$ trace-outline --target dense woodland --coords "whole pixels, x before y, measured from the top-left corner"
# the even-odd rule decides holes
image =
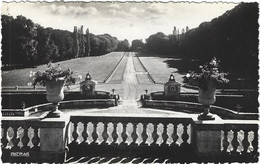
[[[84,35],[83,26],[80,30],[74,28],[74,32],[41,27],[41,26],[22,16],[18,16],[15,18],[6,15],[2,15],[2,61],[3,65],[10,64],[17,64],[26,67],[47,63],[51,61],[57,61],[66,60],[79,57],[103,55],[112,51],[142,51],[146,53],[161,56],[166,55],[182,58],[184,62],[178,70],[184,69],[184,72],[193,69],[194,64],[187,64],[187,62],[194,61],[200,64],[210,60],[213,57],[217,57],[221,62],[222,69],[228,72],[237,78],[242,77],[253,83],[247,84],[257,86],[258,74],[258,10],[258,3],[241,3],[233,9],[218,17],[209,22],[202,22],[199,27],[192,29],[187,29],[180,34],[174,33],[170,35],[166,35],[161,32],[154,34],[147,38],[145,43],[141,40],[132,40],[131,48],[128,40],[119,41],[117,38],[108,34],[96,35],[89,33],[89,28]],[[169,63],[167,65],[176,67],[175,63]]]
[[[238,78],[242,77],[248,83],[246,85],[257,88],[258,80],[258,43],[259,45],[258,36],[259,36],[258,29],[259,28],[258,21],[258,3],[241,3],[235,7],[235,8],[216,18],[209,22],[202,22],[199,27],[178,35],[170,35],[168,36],[160,32],[150,36],[146,41],[146,51],[155,53],[160,56],[167,55],[176,56],[182,58],[183,63],[179,65],[179,70],[182,69],[185,71],[192,70],[197,66],[204,63],[214,57],[215,57],[221,61],[222,70],[229,72],[233,77],[231,78]],[[192,58],[197,64],[190,63]],[[168,62],[170,66],[177,63]]]
[[[47,63],[51,61],[53,62],[75,58],[79,57],[92,56],[96,56],[105,54],[114,51],[124,51],[129,49],[129,44],[127,40],[120,41],[115,37],[108,34],[96,35],[89,33],[88,28],[84,34],[83,27],[78,29],[74,27],[74,32],[49,28],[45,28],[37,24],[23,16],[18,16],[14,19],[12,16],[2,15],[2,62],[3,66],[10,65],[14,65],[24,67],[28,67],[37,65]]]

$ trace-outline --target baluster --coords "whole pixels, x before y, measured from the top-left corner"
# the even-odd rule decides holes
[[[87,126],[88,122],[84,122],[83,125],[83,133],[82,131],[83,142],[81,143],[85,143],[88,137],[87,128],[88,124]]]
[[[126,144],[127,136],[128,138],[126,131],[127,127],[127,123],[123,122],[125,123],[122,123],[122,127],[123,129],[121,135],[123,140],[121,144]]]
[[[7,138],[7,131],[8,127],[4,127],[4,125],[2,125],[3,131],[3,135],[1,139],[1,143],[2,143],[1,147],[4,148],[6,147],[8,142],[9,142]]]
[[[167,134],[167,138],[165,144],[167,144],[169,147],[173,142],[172,137],[174,125],[171,123],[167,125],[166,134]]]
[[[98,137],[97,130],[97,126],[98,122],[94,123],[93,124],[93,131],[92,135],[93,141],[92,143],[94,144],[98,143],[96,142]]]
[[[250,145],[249,141],[248,140],[248,134],[249,130],[245,129],[247,130],[243,130],[244,132],[244,138],[242,142],[243,148],[243,152],[241,153],[246,154],[247,154],[248,148]]]
[[[254,138],[252,142],[253,150],[252,154],[253,152],[253,154],[258,153],[258,129],[254,129],[256,130],[253,130],[254,134]]]
[[[113,130],[112,134],[113,142],[110,144],[115,144],[117,140],[118,136],[117,131],[117,123],[113,123]]]
[[[237,149],[239,145],[239,143],[237,139],[239,138],[237,138],[238,132],[237,128],[236,130],[235,128],[233,131],[233,137],[234,135],[233,139],[231,143],[233,147],[232,153],[237,154],[237,152],[238,154]]]
[[[74,121],[73,123],[72,121],[74,128],[72,133],[73,141],[71,142],[76,143],[77,143],[77,139],[79,135],[78,136],[77,129],[77,123],[79,122]]]
[[[22,147],[23,150],[28,150],[29,148],[28,144],[30,140],[30,138],[28,136],[28,129],[29,127],[28,126],[24,126],[23,128],[24,130],[24,134],[21,141],[22,141],[23,146]]]
[[[182,123],[183,125],[183,133],[181,137],[183,141],[182,145],[187,145],[188,144],[187,141],[189,137],[188,133],[187,132],[187,128],[189,124],[190,123]]]
[[[38,146],[40,142],[40,139],[38,135],[39,128],[37,127],[32,127],[34,130],[34,135],[32,139],[33,146],[32,149],[37,150],[39,149],[39,146]]]
[[[157,139],[158,141],[159,135],[157,133],[157,126],[159,125],[155,124],[154,127],[154,131],[152,133],[153,143],[151,143],[151,146],[155,146],[157,143]]]
[[[221,152],[226,153],[227,153],[227,149],[229,145],[228,138],[228,130],[224,129],[223,132],[224,130],[224,137],[222,142],[224,143],[222,143],[223,147],[223,151]]]
[[[162,136],[163,140],[162,145],[166,145],[168,137],[167,132],[167,126],[168,124],[167,123],[163,123],[163,129]]]
[[[21,139],[17,138],[17,134],[18,126],[13,126],[14,135],[13,136],[11,140],[13,144],[12,150],[13,149],[14,150],[18,150],[19,149],[18,144],[20,140]]]
[[[177,141],[179,137],[177,134],[177,130],[178,126],[177,125],[179,124],[175,123],[174,122],[174,127],[172,135],[173,143],[172,142],[173,146],[177,146]]]
[[[133,131],[131,135],[131,136],[133,140],[133,143],[132,141],[131,145],[136,144],[136,141],[138,137],[136,129],[137,129],[137,123],[132,123],[133,125]]]
[[[143,142],[142,141],[141,145],[145,145],[146,141],[148,137],[147,132],[147,123],[143,123],[143,133],[142,131],[141,135]]]
[[[108,133],[107,129],[108,127],[108,122],[103,122],[104,126],[104,129],[102,133],[103,141],[101,144],[103,144],[101,145],[108,144],[106,143],[109,136]]]

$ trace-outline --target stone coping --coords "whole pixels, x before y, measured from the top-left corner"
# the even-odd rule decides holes
[[[117,118],[121,118],[129,120],[130,123],[132,118],[133,119],[138,119],[147,118],[151,119],[156,118],[161,119],[159,118],[166,119],[172,119],[185,120],[189,121],[194,124],[196,129],[205,130],[222,130],[224,127],[229,125],[233,127],[233,126],[237,126],[239,127],[243,126],[245,128],[250,128],[249,124],[250,125],[254,125],[258,127],[258,126],[260,124],[260,120],[224,120],[219,117],[220,116],[215,115],[213,116],[217,119],[213,120],[203,121],[197,119],[198,114],[139,114],[141,113],[137,114],[132,113],[128,114],[120,113],[82,113],[78,114],[62,114],[60,118],[50,118],[28,117],[15,117],[17,118],[9,117],[2,117],[2,121],[6,122],[6,124],[12,125],[12,124],[16,125],[18,124],[22,126],[25,125],[32,125],[37,126],[41,128],[60,128],[65,127],[65,125],[69,122],[71,118],[75,117],[78,118],[82,117],[83,118],[98,118],[102,120],[102,118],[113,118],[115,122]]]
[[[58,118],[49,118],[31,117],[14,117],[16,118],[10,117],[2,117],[1,119],[3,127],[5,125],[3,124],[13,125],[17,125],[22,126],[26,125],[29,126],[31,125],[36,126],[40,128],[63,128],[65,127],[65,123],[69,121],[69,117],[63,117],[65,116]]]
[[[131,117],[138,118],[160,118],[158,117],[177,119],[190,119],[194,121],[194,123],[199,124],[215,125],[218,124],[224,125],[225,124],[234,124],[241,125],[248,124],[246,125],[255,124],[260,124],[260,120],[242,120],[244,121],[238,120],[225,120],[220,118],[219,116],[215,115],[213,116],[217,119],[213,120],[205,120],[207,121],[199,120],[197,118],[198,114],[157,114],[149,114],[137,113],[139,114],[132,113],[128,113],[127,115],[124,113],[81,113],[80,116],[77,114],[70,114],[71,117],[75,116],[78,117],[113,117],[115,118],[120,117],[127,118]]]

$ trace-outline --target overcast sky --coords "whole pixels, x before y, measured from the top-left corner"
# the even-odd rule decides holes
[[[191,29],[199,26],[199,24],[205,21],[210,21],[238,5],[234,3],[175,3],[171,2],[167,3],[150,3],[146,2],[138,3],[131,2],[119,3],[99,3],[95,2],[81,3],[76,2],[72,3],[55,2],[49,3],[42,2],[42,3],[23,2],[15,3],[6,3],[2,2],[2,14],[6,14],[12,16],[22,15],[30,19],[35,23],[37,23],[44,27],[49,27],[71,31],[73,31],[74,26],[84,26],[84,32],[88,27],[91,33],[96,34],[94,35],[107,33],[118,38],[119,40],[128,39],[130,43],[134,39],[143,39],[144,42],[150,35],[158,32],[162,32],[167,35],[172,33],[174,25],[181,30],[187,26]]]

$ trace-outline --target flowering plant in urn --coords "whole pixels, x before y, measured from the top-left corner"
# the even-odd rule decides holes
[[[203,90],[207,90],[208,88],[209,83],[211,83],[216,86],[216,84],[221,83],[228,83],[229,81],[226,77],[227,73],[221,72],[219,70],[219,61],[214,57],[210,62],[204,65],[199,67],[201,71],[200,73],[196,73],[193,71],[192,71],[186,75],[186,77],[191,85],[197,86]]]
[[[74,84],[78,81],[82,79],[82,76],[80,75],[76,75],[76,72],[71,71],[71,69],[62,69],[59,64],[56,67],[54,64],[50,63],[48,64],[47,65],[47,69],[43,71],[34,72],[30,71],[30,77],[34,78],[33,79],[33,83],[28,85],[32,85],[34,86],[39,83],[40,85],[45,86],[46,86],[46,83],[52,81],[64,80],[64,85],[67,86]]]
[[[30,76],[33,77],[33,84],[31,84],[35,86],[38,83],[43,86],[46,86],[46,90],[47,92],[46,96],[47,100],[53,104],[51,112],[49,114],[50,117],[58,117],[60,116],[60,112],[58,110],[58,103],[64,99],[64,86],[68,86],[74,84],[79,80],[81,80],[81,75],[77,76],[74,72],[69,69],[62,69],[59,65],[57,66],[51,63],[49,63],[46,70],[42,71],[34,72],[30,72]]]
[[[227,83],[230,81],[225,77],[227,73],[220,72],[219,69],[219,61],[214,57],[209,63],[202,66],[201,67],[200,65],[201,73],[197,73],[191,72],[190,73],[186,75],[186,77],[189,81],[190,84],[198,86],[199,92],[198,100],[204,107],[204,112],[197,118],[200,120],[212,120],[216,119],[210,114],[210,105],[214,104],[216,100],[215,91],[216,93],[216,84],[221,83]]]

